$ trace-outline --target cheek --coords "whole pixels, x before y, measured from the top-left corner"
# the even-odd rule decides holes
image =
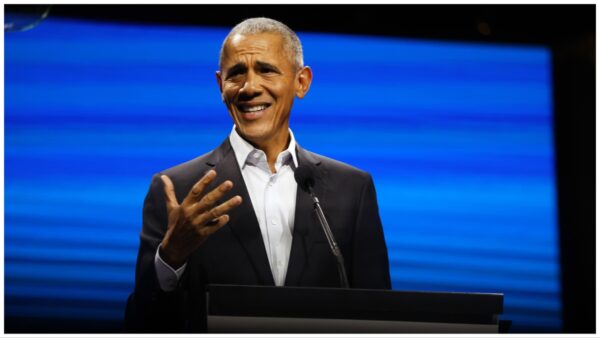
[[[271,86],[272,91],[277,98],[282,101],[286,102],[291,98],[292,100],[295,95],[295,89],[293,85],[293,83],[279,83],[279,84]]]
[[[223,99],[227,101],[232,101],[238,91],[238,86],[236,85],[227,85],[229,86],[224,86],[222,94]]]

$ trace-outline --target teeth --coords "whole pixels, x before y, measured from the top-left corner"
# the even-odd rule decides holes
[[[265,105],[258,105],[260,106],[249,107],[245,107],[243,110],[246,112],[255,112],[263,110],[267,108],[267,106]]]

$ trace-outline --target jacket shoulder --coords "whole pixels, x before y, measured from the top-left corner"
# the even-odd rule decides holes
[[[208,152],[195,158],[162,171],[156,175],[166,175],[173,179],[185,181],[192,179],[196,180],[203,176],[205,172],[214,166],[230,153],[231,147],[227,137],[219,146]]]
[[[176,195],[179,200],[183,200],[189,191],[197,181],[204,176],[207,171],[213,168],[210,164],[214,156],[215,150],[212,151],[185,162],[179,164],[161,171],[153,175],[150,190],[158,190],[162,194],[163,185],[159,176],[166,175],[171,180],[175,188]]]
[[[206,153],[195,158],[179,164],[161,171],[157,174],[163,175],[162,174],[169,176],[171,178],[179,178],[183,176],[189,176],[190,173],[197,172],[203,168],[208,167],[207,162],[212,156],[215,150]]]
[[[351,165],[338,160],[333,159],[313,152],[307,151],[321,164],[319,164],[330,176],[332,175],[339,178],[346,179],[350,179],[353,181],[359,180],[360,181],[367,181],[371,179],[371,175],[368,172]]]

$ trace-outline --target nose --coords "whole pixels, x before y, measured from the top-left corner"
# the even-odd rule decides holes
[[[259,96],[262,92],[259,81],[261,80],[259,78],[254,72],[250,71],[247,74],[245,81],[239,92],[240,99],[250,99],[254,97]]]

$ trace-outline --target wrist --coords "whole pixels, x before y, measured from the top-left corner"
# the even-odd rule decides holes
[[[169,250],[169,246],[164,244],[165,243],[161,243],[159,247],[159,255],[162,260],[172,268],[175,270],[179,269],[186,262],[183,260],[178,258]]]

